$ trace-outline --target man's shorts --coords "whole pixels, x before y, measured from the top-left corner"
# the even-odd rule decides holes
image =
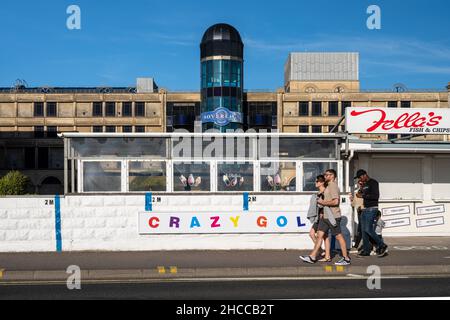
[[[317,222],[313,224],[312,227],[312,228],[315,232],[316,234],[318,232],[319,224],[319,222]]]
[[[341,218],[337,218],[336,221],[336,226],[333,226],[329,220],[327,219],[323,219],[319,221],[318,227],[318,231],[321,231],[325,233],[326,235],[330,230],[332,236],[336,236],[342,233],[341,228]]]

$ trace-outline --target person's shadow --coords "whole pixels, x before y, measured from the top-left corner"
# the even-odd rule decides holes
[[[347,217],[346,216],[342,216],[341,223],[341,232],[345,239],[347,247],[347,250],[350,251],[351,249],[352,240],[351,237],[351,232],[349,228],[349,221]],[[341,250],[340,246],[338,241],[335,241],[335,245],[334,249],[337,250]]]

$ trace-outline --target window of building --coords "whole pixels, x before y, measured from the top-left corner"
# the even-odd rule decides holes
[[[114,126],[106,126],[106,128],[105,132],[110,133],[115,133],[116,131],[116,127]]]
[[[309,116],[309,102],[304,101],[303,103],[303,101],[299,103],[299,115],[302,116]]]
[[[328,132],[330,133],[334,133],[338,131],[339,129],[338,127],[334,132],[333,130],[335,126],[331,125],[332,126],[328,126]]]
[[[55,102],[47,102],[47,117],[57,117],[57,103]]]
[[[101,102],[94,102],[93,105],[93,113],[92,111],[93,117],[103,117],[103,103]]]
[[[42,102],[35,102],[34,105],[34,117],[44,117],[44,103]]]
[[[38,168],[41,169],[48,169],[49,167],[49,148],[47,147],[42,147],[38,148]]]
[[[312,105],[312,116],[321,116],[322,114],[322,102],[313,102]]]
[[[93,126],[92,132],[97,133],[102,133],[103,131],[103,126]]]
[[[35,150],[37,150],[33,147],[29,147],[31,148],[25,148],[25,154],[24,158],[25,164],[25,169],[36,169],[35,160]]]
[[[398,104],[397,101],[389,101],[388,104],[388,108],[397,108]]]
[[[411,102],[409,101],[402,101],[401,104],[401,108],[411,108]]]
[[[247,129],[264,130],[269,131],[276,128],[276,102],[246,102],[244,105],[244,113],[245,125]],[[274,124],[274,117],[275,119],[275,127]]]
[[[133,126],[123,126],[122,128],[122,132],[125,133],[131,133],[133,132],[132,127]]]
[[[330,101],[329,104],[329,116],[339,116],[339,105],[337,101]]]
[[[135,126],[135,132],[138,133],[145,133],[145,126]]]
[[[388,140],[393,140],[398,138],[398,135],[396,134],[389,134],[388,136]]]
[[[309,133],[309,126],[305,125],[301,125],[300,127],[299,125],[299,133]]]
[[[315,125],[313,126],[312,127],[312,133],[322,133],[322,126]]]
[[[57,127],[55,126],[47,126],[47,137],[50,138],[57,138]]]
[[[132,115],[132,102],[123,102],[122,105],[122,117],[131,117]]]
[[[107,117],[115,117],[116,115],[116,103],[114,102],[106,102],[105,109],[106,118]]]
[[[344,116],[346,113],[346,109],[351,107],[352,106],[352,102],[350,101],[342,101],[342,112]]]
[[[44,126],[35,126],[34,129],[34,134],[35,138],[43,138],[44,136]]]
[[[135,117],[145,117],[145,102],[135,102]]]

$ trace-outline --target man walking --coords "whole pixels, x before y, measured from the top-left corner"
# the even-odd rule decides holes
[[[343,266],[350,265],[351,261],[348,255],[346,243],[345,239],[341,231],[341,211],[339,207],[340,205],[340,191],[336,182],[337,174],[335,170],[331,169],[326,171],[325,178],[328,184],[324,194],[324,199],[317,202],[320,205],[324,206],[324,218],[319,222],[317,240],[315,247],[309,256],[301,256],[300,259],[307,263],[313,264],[317,262],[316,258],[317,258],[323,238],[327,234],[331,231],[331,235],[335,236],[340,245],[343,258],[334,264]]]
[[[379,183],[375,180],[369,177],[365,170],[358,170],[357,174],[355,178],[364,186],[355,196],[364,200],[364,208],[362,212],[361,218],[363,241],[363,249],[359,256],[370,256],[372,249],[371,239],[375,242],[377,249],[377,254],[379,257],[383,257],[387,255],[388,246],[384,243],[382,238],[375,232],[376,226],[380,194],[379,191]]]

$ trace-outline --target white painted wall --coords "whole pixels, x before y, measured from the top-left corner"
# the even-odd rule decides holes
[[[354,161],[354,171],[361,168],[368,171],[369,175],[380,182],[380,209],[384,212],[383,219],[394,225],[384,230],[383,235],[397,237],[420,236],[450,236],[450,193],[446,192],[450,189],[450,176],[448,172],[450,168],[450,159],[449,155],[403,154],[359,154],[358,159]],[[444,211],[420,216],[420,208],[442,206],[443,204]],[[388,208],[407,207],[407,213],[390,215]],[[409,225],[394,227],[395,222],[403,222],[409,220]],[[443,219],[444,224],[436,224]]]
[[[138,235],[138,213],[145,211],[145,196],[109,195],[97,196],[84,195],[61,198],[62,243],[63,251],[136,251],[159,250],[205,250],[286,249],[308,249],[313,246],[307,234],[255,234],[199,235]],[[0,252],[41,252],[56,251],[54,205],[46,205],[51,198],[0,198]],[[179,196],[161,196],[161,203],[153,203],[153,213],[188,211],[241,213],[243,208],[243,195],[230,196],[202,195],[181,195]],[[273,211],[282,213],[300,211],[305,215],[309,202],[310,196],[292,195],[273,195],[269,196],[257,195],[257,201],[250,204],[250,211]],[[351,220],[351,208],[344,204],[341,210]],[[351,231],[351,222],[347,226]],[[305,232],[310,230],[306,227]]]

